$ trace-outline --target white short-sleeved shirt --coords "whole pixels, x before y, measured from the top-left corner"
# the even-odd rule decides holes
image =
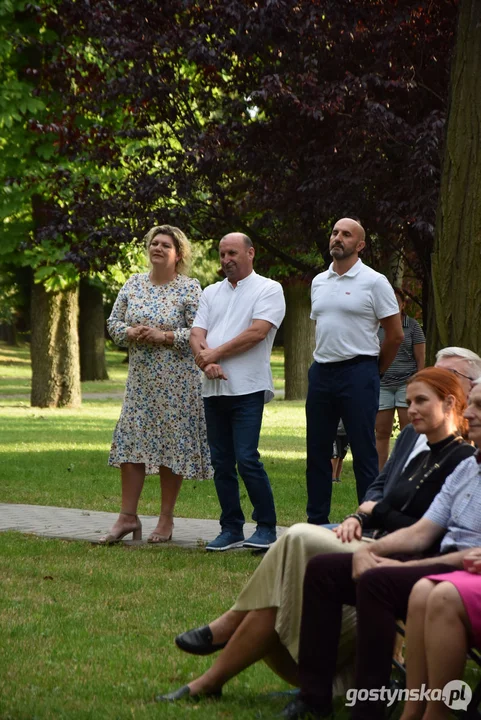
[[[206,340],[209,347],[214,348],[231,340],[250,327],[255,319],[269,321],[273,326],[269,331],[266,338],[247,351],[229,358],[221,359],[220,363],[228,379],[224,380],[217,379],[211,380],[204,375],[202,393],[204,397],[224,395],[242,395],[261,391],[265,391],[265,403],[274,397],[270,358],[275,334],[285,315],[285,302],[282,286],[277,282],[259,275],[253,271],[248,277],[237,282],[235,287],[226,279],[207,287],[202,294],[197,314],[192,326],[207,330]]]
[[[320,363],[339,362],[361,355],[378,357],[380,350],[378,335],[379,320],[399,313],[399,307],[392,287],[386,277],[365,265],[359,259],[351,269],[342,275],[338,275],[331,264],[328,270],[317,275],[312,282],[311,293],[311,318],[316,320],[316,345],[313,355],[315,360]]]

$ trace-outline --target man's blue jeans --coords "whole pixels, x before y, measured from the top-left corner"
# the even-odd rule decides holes
[[[308,521],[320,525],[327,524],[330,510],[332,487],[332,469],[331,465],[332,445],[336,435],[339,419],[342,418],[349,441],[353,458],[353,467],[356,480],[358,500],[361,502],[369,486],[378,475],[378,459],[375,441],[375,422],[378,409],[380,381],[376,357],[358,357],[351,361],[321,364],[314,362],[309,370],[309,381],[306,405],[307,433],[307,469],[306,473],[308,498],[307,509]]]
[[[214,481],[221,508],[220,524],[223,529],[242,534],[245,518],[240,504],[239,487],[236,466],[245,485],[251,502],[254,508],[252,518],[257,525],[275,529],[276,517],[273,495],[267,474],[259,458],[258,446],[264,405],[264,391],[238,396],[218,396],[204,398],[204,404],[208,439],[214,471]]]

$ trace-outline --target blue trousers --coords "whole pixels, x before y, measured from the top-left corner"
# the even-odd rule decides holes
[[[359,502],[361,502],[369,486],[378,474],[378,458],[375,440],[375,422],[378,409],[380,382],[376,357],[360,356],[344,362],[322,364],[315,362],[310,366],[308,377],[309,381],[306,405],[307,435],[307,468],[306,473],[308,501],[307,506],[308,522],[321,525],[329,522],[332,488],[332,469],[331,464],[332,448],[336,435],[339,419],[343,420],[351,449]]]
[[[214,481],[221,508],[220,524],[223,529],[242,534],[245,518],[240,504],[239,485],[236,467],[246,487],[249,497],[254,509],[252,518],[257,525],[275,529],[276,523],[276,515],[272,490],[267,474],[259,458],[258,446],[264,405],[264,391],[244,395],[236,396],[218,396],[204,398],[204,404],[208,439],[214,471]]]

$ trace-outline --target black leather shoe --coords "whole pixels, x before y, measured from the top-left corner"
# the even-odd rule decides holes
[[[301,697],[296,697],[284,708],[279,717],[283,718],[285,720],[318,720],[333,717],[331,709],[324,711],[320,711],[315,709],[306,702]]]
[[[164,695],[159,695],[155,697],[155,702],[175,702],[181,700],[190,700],[196,702],[203,698],[219,698],[222,694],[221,690],[213,692],[207,693],[191,695],[189,686],[185,685],[176,690]]]
[[[224,648],[227,643],[222,643],[214,644],[212,641],[212,633],[208,625],[185,632],[179,635],[175,639],[176,645],[183,651],[191,654],[203,656],[211,654]]]

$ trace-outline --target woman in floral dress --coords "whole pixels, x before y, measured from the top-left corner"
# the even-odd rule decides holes
[[[116,543],[132,532],[134,539],[141,539],[141,524],[137,514],[138,503],[146,474],[160,474],[161,500],[159,522],[147,541],[154,543],[168,542],[172,536],[174,507],[184,477],[201,479],[212,477],[201,394],[201,372],[196,366],[189,345],[190,329],[196,313],[201,292],[199,282],[183,274],[190,258],[190,246],[183,232],[175,227],[166,225],[153,227],[145,237],[151,268],[150,272],[132,276],[120,291],[107,324],[109,332],[116,343],[129,347],[129,368],[125,396],[120,418],[115,429],[109,460],[110,465],[121,468],[122,504],[118,519],[108,534],[100,540],[106,544]]]

